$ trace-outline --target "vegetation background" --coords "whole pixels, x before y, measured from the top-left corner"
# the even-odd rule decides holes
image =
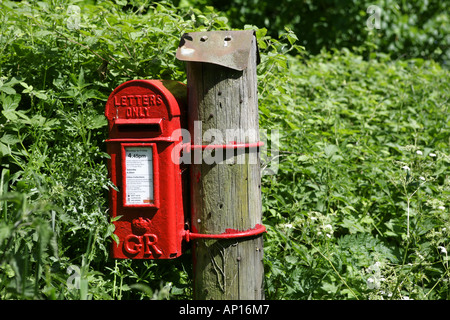
[[[265,1],[248,0],[114,1],[1,1],[0,7],[0,299],[191,299],[191,261],[189,253],[174,261],[113,261],[107,257],[113,229],[108,216],[107,192],[111,185],[107,176],[105,145],[106,121],[103,115],[105,101],[112,90],[124,81],[140,78],[185,80],[184,64],[174,58],[181,34],[190,31],[251,28],[256,30],[262,59],[258,71],[260,128],[280,131],[277,174],[263,176],[263,223],[269,228],[265,238],[265,292],[268,299],[450,299],[449,241],[450,231],[450,154],[449,71],[450,43],[449,2],[436,0],[402,1],[271,0]],[[366,10],[371,4],[381,7],[380,29],[369,29],[365,22],[372,16]],[[268,155],[264,168],[271,168]]]

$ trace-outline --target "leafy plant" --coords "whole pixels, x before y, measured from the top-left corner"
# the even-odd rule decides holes
[[[282,132],[280,144],[281,159],[277,175],[263,176],[263,207],[269,232],[266,238],[266,270],[269,298],[333,299],[404,298],[424,299],[438,296],[445,300],[448,296],[446,257],[437,247],[447,250],[449,184],[448,175],[448,84],[441,80],[449,74],[435,63],[418,59],[406,61],[392,61],[385,54],[377,53],[367,62],[359,54],[343,49],[304,58],[299,62],[293,58],[287,60],[289,66],[282,74],[272,73],[268,82],[261,73],[260,92],[266,92],[261,100],[261,123],[264,128],[277,128]],[[375,285],[367,270],[376,264],[379,268]]]
[[[306,47],[311,54],[318,54],[324,48],[328,50],[358,47],[364,46],[368,43],[376,44],[378,51],[391,55],[393,59],[402,58],[409,59],[413,58],[434,59],[448,67],[450,55],[449,44],[449,2],[434,0],[419,0],[410,2],[389,0],[368,1],[352,0],[343,1],[321,0],[290,1],[292,0],[276,1],[236,0],[232,1],[214,0],[184,0],[173,2],[182,5],[204,6],[209,5],[227,13],[231,25],[242,29],[247,23],[267,28],[269,35],[276,38],[288,27],[298,35],[300,44]],[[377,6],[379,14],[379,24],[378,29],[370,29],[366,24],[374,19],[374,11],[368,9],[372,6]],[[364,57],[368,56],[372,49],[367,46]]]

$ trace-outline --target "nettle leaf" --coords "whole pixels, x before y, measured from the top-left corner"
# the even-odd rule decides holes
[[[2,113],[5,117],[8,120],[13,121],[15,121],[19,118],[16,115],[15,111],[13,110],[3,110]]]
[[[5,95],[3,92],[0,96],[0,100],[2,103],[2,109],[3,107],[2,113],[5,117],[6,119],[11,121],[15,121],[18,119],[17,112],[16,110],[19,105],[21,99],[21,95]]]
[[[33,94],[38,98],[42,100],[47,100],[48,98],[47,93],[46,95],[45,91],[41,90],[39,91],[34,91]]]
[[[296,256],[289,255],[285,257],[286,262],[290,264],[296,264],[298,261],[298,257]]]
[[[93,99],[106,100],[107,98],[107,96],[99,91],[95,89],[89,89],[91,90],[87,90],[83,91],[81,98],[81,100],[85,101],[85,100],[89,99]]]
[[[57,119],[48,119],[38,114],[36,115],[35,115],[29,120],[29,124],[40,128],[43,130],[50,130],[59,125],[60,121]]]
[[[0,79],[0,91],[10,95],[12,95],[16,94],[16,90],[12,87],[15,85],[20,82],[20,81],[13,77],[9,81],[5,82],[2,81],[2,79]]]
[[[6,95],[2,93],[0,96],[0,99],[2,103],[3,110],[9,110],[7,111],[15,110],[18,106],[20,102],[21,98],[21,96],[19,95],[13,94],[15,95]]]
[[[92,130],[101,128],[105,126],[107,126],[108,123],[106,117],[103,115],[98,115],[88,119],[87,128]]]
[[[0,155],[2,156],[6,156],[11,154],[11,151],[9,147],[8,149],[8,146],[0,142]]]
[[[12,95],[16,93],[15,89],[11,87],[5,86],[1,86],[0,88],[0,92],[1,91],[7,94]]]
[[[334,294],[335,293],[338,291],[339,287],[332,283],[323,283],[321,288],[327,292],[330,293]]]
[[[339,152],[339,148],[335,145],[328,145],[326,146],[325,146],[324,150],[325,154],[327,157],[328,158],[335,154],[335,153]]]
[[[0,141],[4,143],[5,144],[10,145],[15,144],[21,141],[16,135],[8,134],[4,134],[2,138],[0,138]]]

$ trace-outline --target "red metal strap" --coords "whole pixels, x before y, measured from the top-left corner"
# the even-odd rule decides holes
[[[187,143],[183,144],[183,150],[189,153],[191,149],[203,149],[201,150],[208,149],[228,149],[249,148],[256,148],[260,147],[264,145],[264,142],[261,141],[253,143],[236,143],[234,140],[231,144],[215,145],[193,145],[189,143]]]
[[[188,242],[193,239],[231,239],[249,237],[261,234],[267,231],[266,230],[265,225],[258,224],[253,228],[249,229],[245,231],[240,231],[233,229],[226,229],[224,233],[220,234],[203,234],[190,232],[189,230],[186,230],[184,236],[186,241]]]

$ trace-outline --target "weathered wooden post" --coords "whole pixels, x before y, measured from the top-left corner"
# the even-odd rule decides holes
[[[194,272],[194,299],[264,299],[263,278],[263,245],[261,219],[261,199],[260,176],[258,106],[256,66],[259,58],[255,33],[250,31],[219,31],[187,33],[183,35],[177,53],[177,59],[186,61],[188,94],[188,120],[191,137],[191,227],[192,231],[191,240],[196,235],[193,246]]]

